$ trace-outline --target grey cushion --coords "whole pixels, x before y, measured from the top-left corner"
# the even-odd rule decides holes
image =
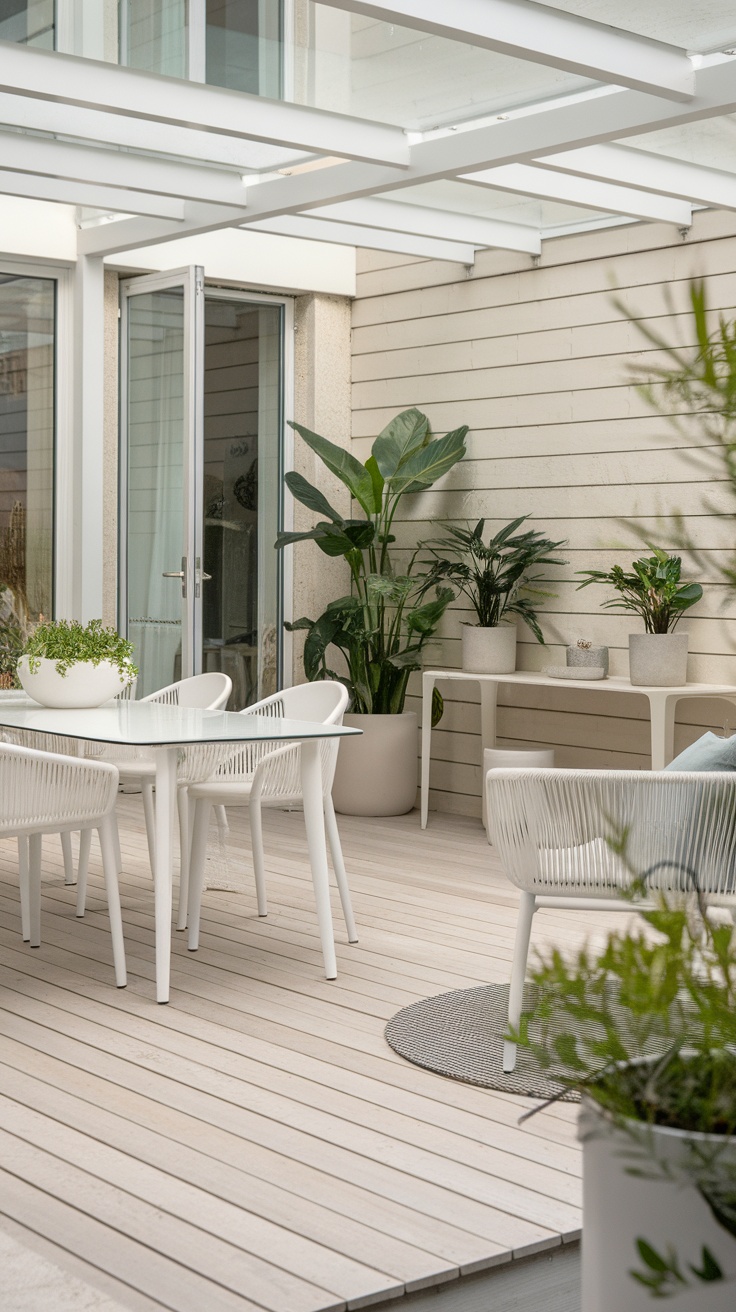
[[[687,748],[665,767],[667,771],[694,771],[699,772],[736,770],[736,735],[729,738],[723,738],[709,731]]]

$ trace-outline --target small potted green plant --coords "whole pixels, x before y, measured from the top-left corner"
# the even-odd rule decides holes
[[[421,544],[432,551],[434,559],[427,575],[426,586],[448,582],[456,586],[470,601],[476,614],[476,623],[462,626],[462,664],[464,671],[482,673],[508,673],[516,667],[516,619],[520,616],[540,643],[545,643],[536,608],[539,600],[555,595],[542,585],[546,576],[536,571],[542,566],[558,566],[568,563],[554,554],[565,545],[564,541],[553,541],[537,530],[521,528],[529,516],[521,516],[512,521],[484,542],[485,518],[472,527],[448,525],[445,536]]]
[[[133,646],[112,627],[104,627],[100,618],[86,624],[62,619],[40,623],[28,639],[17,663],[17,674],[23,688],[34,700],[47,707],[76,708],[100,706],[118,693],[134,679],[138,671],[133,662]]]
[[[604,609],[621,610],[638,615],[644,622],[645,634],[629,634],[630,679],[632,684],[650,686],[683,686],[687,680],[688,634],[673,632],[685,612],[701,599],[703,591],[699,583],[681,583],[681,558],[648,543],[652,555],[633,561],[630,572],[617,565],[606,571],[592,570],[580,571],[585,581],[578,586],[583,589],[593,583],[605,584],[613,588],[618,595],[603,602]]]
[[[631,929],[610,934],[602,952],[583,948],[572,960],[557,949],[541,957],[529,975],[536,999],[513,1038],[566,1088],[583,1096],[578,1130],[583,1146],[584,1189],[582,1307],[603,1312],[646,1312],[653,1300],[676,1295],[675,1305],[686,1312],[719,1312],[736,1307],[736,930],[733,924],[714,921],[696,896],[688,901],[662,900],[655,909],[643,910]],[[634,893],[647,891],[635,882]]]

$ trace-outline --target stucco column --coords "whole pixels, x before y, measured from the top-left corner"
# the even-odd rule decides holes
[[[317,294],[295,298],[295,420],[346,449],[350,447],[351,435],[350,300],[345,298]],[[295,545],[293,573],[293,617],[317,618],[327,603],[350,591],[349,572],[344,560],[327,558],[312,542]],[[312,483],[320,488],[334,507],[347,516],[350,511],[350,498],[343,484],[330,472],[295,433],[293,467]],[[303,635],[297,632],[294,636],[293,680],[296,684],[304,679],[302,659]],[[309,528],[315,521],[314,513],[294,503],[294,529]]]

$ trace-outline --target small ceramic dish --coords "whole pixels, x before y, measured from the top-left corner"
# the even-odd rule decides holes
[[[603,666],[580,666],[576,667],[560,666],[550,666],[545,668],[544,673],[550,677],[563,680],[586,681],[597,681],[606,678],[606,672]]]

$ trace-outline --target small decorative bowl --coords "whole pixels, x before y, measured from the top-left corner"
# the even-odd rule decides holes
[[[606,678],[606,669],[602,666],[581,666],[577,667],[563,666],[547,666],[543,672],[550,677],[563,680],[580,681],[598,681]]]

